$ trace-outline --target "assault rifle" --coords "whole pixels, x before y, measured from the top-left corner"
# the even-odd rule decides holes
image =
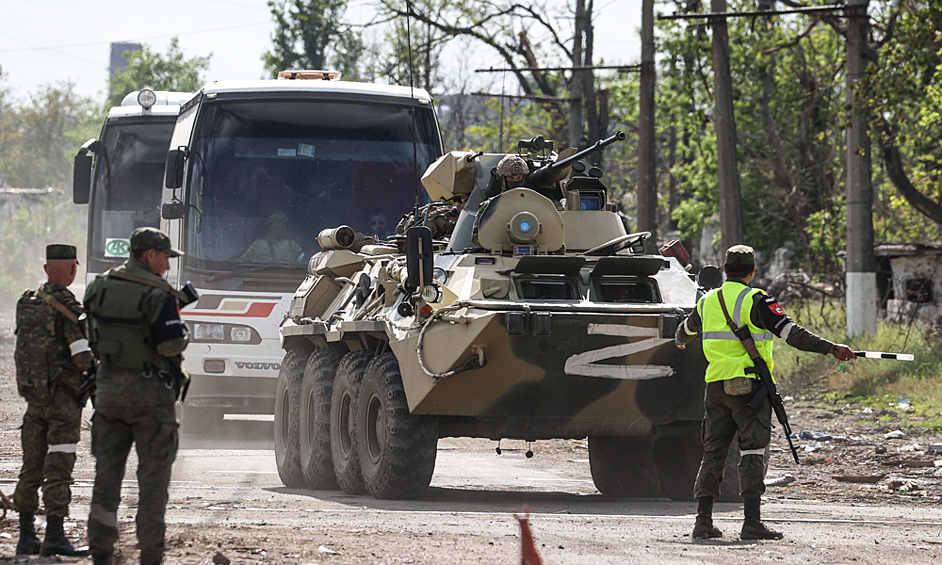
[[[96,376],[98,362],[94,361],[91,368],[83,374],[84,379],[75,396],[76,402],[80,408],[83,408],[87,403],[90,397],[94,408],[94,399],[97,383]]]
[[[792,441],[792,433],[782,398],[778,391],[765,360],[759,355],[747,327],[743,326],[734,332],[746,346],[746,341],[742,338],[742,333],[749,335],[749,341],[752,346],[752,352],[749,353],[754,363],[754,367],[746,370],[747,373],[754,373],[759,380],[760,388],[753,395],[748,405],[757,410],[767,394],[773,410],[784,432],[794,459],[796,463],[800,464],[798,453]],[[749,346],[746,351],[749,352]]]
[[[748,404],[754,409],[758,409],[767,394],[773,410],[784,432],[795,462],[800,464],[798,453],[792,441],[792,434],[784,404],[775,384],[767,364],[758,351],[748,326],[737,327],[729,315],[721,290],[717,292],[719,301],[729,327],[736,336],[742,343],[754,366],[746,370],[747,373],[755,374],[761,387],[753,395]]]

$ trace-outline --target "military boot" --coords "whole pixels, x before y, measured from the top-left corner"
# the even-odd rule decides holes
[[[770,529],[761,522],[760,515],[761,498],[744,499],[744,513],[745,519],[740,536],[742,540],[779,540],[785,536],[781,533]]]
[[[62,516],[47,516],[46,534],[41,547],[41,556],[47,556],[58,555],[80,557],[88,556],[88,552],[77,550],[66,537],[64,533]]]
[[[691,535],[692,539],[702,539],[719,538],[723,536],[722,531],[713,525],[712,515],[714,499],[711,497],[700,497],[698,500],[698,511],[694,529]]]
[[[162,552],[158,552],[144,551],[142,550],[140,554],[140,565],[162,565]]]
[[[15,552],[16,555],[38,555],[40,552],[41,544],[34,526],[34,513],[30,512],[19,512],[19,537]]]

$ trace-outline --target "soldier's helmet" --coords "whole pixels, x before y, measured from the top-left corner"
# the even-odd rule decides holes
[[[513,177],[526,175],[529,171],[525,160],[521,157],[517,155],[507,155],[501,159],[497,166],[497,174],[502,177]]]

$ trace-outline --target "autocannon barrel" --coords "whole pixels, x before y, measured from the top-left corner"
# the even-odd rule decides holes
[[[553,164],[530,173],[529,178],[529,184],[536,186],[541,186],[546,183],[551,182],[553,178],[566,168],[570,166],[577,161],[618,141],[624,140],[626,137],[625,132],[619,131],[606,139],[600,140],[585,149],[574,154]]]

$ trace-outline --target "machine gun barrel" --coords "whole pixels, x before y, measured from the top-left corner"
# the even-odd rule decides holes
[[[570,166],[577,161],[618,141],[624,140],[626,137],[625,132],[619,131],[606,139],[600,140],[585,149],[574,154],[553,164],[530,173],[529,178],[529,184],[536,186],[540,186],[551,181],[557,175],[566,168]]]

